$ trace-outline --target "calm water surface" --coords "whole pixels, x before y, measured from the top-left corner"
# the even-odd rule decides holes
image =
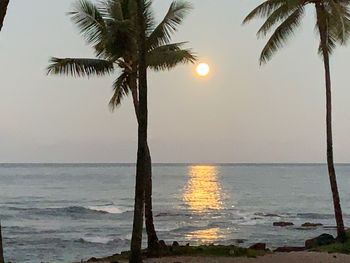
[[[176,240],[183,243],[200,244],[205,243],[234,244],[242,238],[245,246],[258,242],[265,242],[271,247],[286,245],[302,245],[304,240],[324,232],[334,234],[331,195],[325,165],[154,165],[154,211],[156,227],[160,238],[170,242]],[[70,262],[91,257],[108,255],[128,249],[131,235],[135,167],[132,165],[92,164],[0,164],[0,217],[2,222],[6,260],[14,262]],[[350,165],[337,165],[337,173],[346,225],[350,225]],[[330,227],[309,230],[299,228],[303,222],[318,222]],[[296,226],[287,228],[272,227],[272,223],[280,220],[293,222]]]

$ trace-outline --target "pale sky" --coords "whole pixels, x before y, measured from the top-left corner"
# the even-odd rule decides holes
[[[195,7],[175,36],[173,41],[189,41],[187,46],[193,48],[201,60],[210,64],[212,71],[209,77],[201,79],[194,76],[194,65],[181,66],[171,72],[149,73],[149,141],[154,162],[325,162],[325,92],[322,60],[317,55],[318,42],[314,30],[314,13],[308,12],[302,27],[288,45],[265,66],[259,67],[258,57],[265,40],[257,40],[255,35],[261,20],[242,27],[241,22],[246,14],[261,1],[235,1],[191,0]],[[92,50],[80,36],[76,28],[65,14],[71,10],[73,0],[12,0],[0,37],[0,162],[134,162],[136,158],[137,126],[130,97],[112,114],[107,105],[112,92],[111,85],[114,77],[83,79],[46,76],[45,71],[50,56],[69,57],[93,57]],[[335,157],[337,162],[350,162],[350,104],[349,71],[350,47],[339,48],[332,57],[332,71],[334,102],[334,125]],[[171,1],[167,0],[153,0],[156,17],[161,18]]]

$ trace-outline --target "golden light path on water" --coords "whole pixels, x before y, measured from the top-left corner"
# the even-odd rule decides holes
[[[220,233],[220,229],[218,228],[208,228],[210,229],[199,230],[188,233],[185,236],[187,240],[199,240],[204,243],[211,243],[217,240],[219,240],[222,236]]]
[[[216,166],[206,165],[196,165],[190,167],[188,173],[189,178],[183,194],[183,199],[193,213],[200,215],[223,208],[221,187],[218,181],[218,170]],[[188,233],[185,235],[188,240],[199,240],[202,242],[213,242],[221,238],[219,228],[208,228],[210,229],[199,230]]]

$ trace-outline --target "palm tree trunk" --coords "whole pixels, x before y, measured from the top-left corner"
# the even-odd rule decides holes
[[[137,87],[137,73],[131,73],[130,76],[129,81],[129,85],[131,92],[133,101],[134,109],[136,117],[138,123],[139,125],[139,101]],[[137,71],[137,68],[133,67],[133,71]]]
[[[146,45],[144,9],[144,0],[137,0],[137,13],[139,33],[138,46],[139,44],[139,113],[138,136],[138,143],[137,162],[136,175],[135,198],[134,211],[133,228],[131,244],[131,252],[129,260],[130,263],[138,263],[142,262],[142,254],[141,250],[142,244],[143,215],[144,209],[144,201],[145,197],[144,186],[146,170],[147,127],[148,123],[147,94],[147,76],[146,53]]]
[[[2,235],[1,222],[0,225],[0,263],[5,263],[4,259],[3,250]]]
[[[146,229],[148,240],[148,254],[152,254],[156,253],[159,247],[158,244],[158,237],[155,229],[153,217],[152,200],[152,164],[150,152],[148,144],[147,143],[146,150],[146,161],[145,186],[144,184],[145,190],[145,213]],[[137,87],[137,79],[135,75],[131,74],[129,85],[132,93],[134,109],[137,119],[139,123],[139,105]]]
[[[327,160],[328,170],[331,188],[332,193],[335,216],[337,227],[337,231],[338,239],[343,243],[346,239],[346,235],[344,227],[343,219],[338,189],[335,170],[334,164],[333,149],[332,126],[332,102],[330,69],[329,60],[329,52],[327,46],[328,37],[327,34],[327,24],[323,16],[323,6],[318,2],[316,5],[317,18],[320,35],[322,52],[324,63],[325,74],[326,94],[326,125],[327,147]]]
[[[148,239],[148,252],[149,254],[153,254],[157,252],[159,248],[158,243],[158,239],[155,228],[154,223],[153,217],[152,200],[152,164],[150,152],[148,145],[147,144],[146,153],[146,167],[145,190],[145,214],[146,228]]]
[[[6,15],[7,11],[8,3],[9,5],[9,0],[0,0],[0,31],[2,30],[4,19]]]

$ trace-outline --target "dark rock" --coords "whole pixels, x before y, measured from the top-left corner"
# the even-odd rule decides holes
[[[282,222],[275,222],[274,221],[273,226],[285,227],[287,226],[291,226],[295,225],[291,222],[286,222],[280,221]]]
[[[166,249],[167,247],[167,246],[164,240],[160,240],[159,243],[160,248],[162,249]]]
[[[257,243],[249,247],[250,249],[259,250],[266,250],[266,244],[264,243]]]
[[[277,214],[271,213],[264,213],[258,212],[254,214],[254,215],[266,217],[281,217]]]
[[[305,247],[308,249],[319,246],[326,245],[330,244],[335,243],[335,239],[332,235],[328,234],[323,234],[315,238],[310,239],[305,241]]]
[[[300,226],[305,227],[314,227],[323,226],[323,224],[319,223],[313,223],[307,222],[303,224]]]
[[[245,242],[245,240],[243,239],[237,239],[236,242],[237,244],[241,244]]]
[[[297,247],[285,246],[283,247],[279,247],[273,251],[276,252],[295,252],[307,250],[306,249],[305,247]]]
[[[186,247],[189,247],[191,245],[188,243],[187,242]]]
[[[178,242],[176,241],[174,241],[172,245],[172,247],[179,247],[180,246]]]
[[[128,256],[130,253],[130,251],[123,251],[119,254],[122,256]]]
[[[89,261],[86,262],[94,262],[98,261],[98,259],[94,257],[93,257],[87,260]]]
[[[323,226],[324,229],[337,229],[337,226]]]

